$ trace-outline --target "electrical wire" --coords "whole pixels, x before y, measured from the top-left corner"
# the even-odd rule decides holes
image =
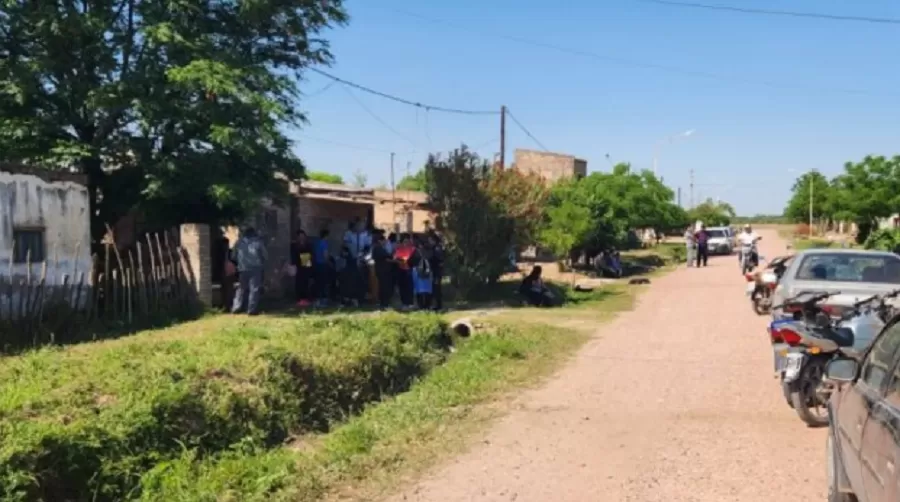
[[[321,88],[311,93],[305,95],[303,99],[308,99],[316,96],[322,94],[327,91],[337,83],[337,82],[333,80]]]
[[[531,139],[539,146],[545,151],[549,151],[544,145],[544,144],[537,139],[517,118],[513,115],[511,111],[507,108],[506,112],[510,119]]]
[[[793,11],[763,9],[744,7],[738,7],[714,4],[707,4],[667,0],[635,0],[644,3],[650,3],[662,5],[700,9],[724,11],[749,14],[756,14],[776,16],[783,16],[799,18],[807,18],[836,21],[846,21],[885,24],[900,24],[900,19],[860,16],[838,15]]]
[[[345,84],[342,87],[353,100],[368,114],[385,128],[398,137],[410,143],[414,148],[418,148],[418,144],[407,136],[399,132],[375,113],[358,98]]]
[[[311,67],[307,69],[340,83],[358,90],[384,98],[400,103],[424,109],[427,111],[436,111],[440,112],[467,115],[499,115],[500,111],[474,110],[458,109],[434,105],[424,104],[372,89],[368,87],[340,78],[317,68]]]
[[[606,55],[581,49],[561,46],[501,33],[473,29],[464,24],[454,23],[429,17],[395,8],[381,6],[378,7],[402,15],[434,24],[447,26],[458,32],[468,32],[482,37],[496,38],[531,46],[631,67],[656,70],[665,72],[693,77],[726,82],[754,85],[777,89],[785,89],[809,91],[813,90],[841,94],[884,96],[884,93],[873,93],[868,90],[840,88],[827,88],[795,85],[772,81],[758,80],[749,80],[736,77],[666,65],[644,62]]]

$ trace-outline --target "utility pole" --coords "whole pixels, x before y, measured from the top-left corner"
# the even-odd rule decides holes
[[[394,167],[395,153],[391,151],[390,158],[390,178],[391,182],[392,202],[392,223],[396,225],[397,214],[396,209],[396,196],[395,173]]]
[[[812,238],[813,236],[814,210],[814,177],[815,169],[810,170],[809,176],[809,183],[810,185],[809,190],[810,194],[809,199],[809,237]]]
[[[681,191],[681,187],[679,186],[677,189],[677,203],[679,207],[682,207]]]
[[[500,170],[504,170],[505,166],[506,136],[506,105],[501,106],[500,129]]]
[[[692,209],[694,206],[694,171],[692,168],[690,171],[689,200],[690,205],[689,209]]]

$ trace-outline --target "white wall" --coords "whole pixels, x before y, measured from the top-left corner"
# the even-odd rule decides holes
[[[20,227],[43,228],[45,233],[45,247],[47,271],[46,285],[61,284],[64,274],[68,274],[70,283],[75,283],[81,273],[85,272],[85,282],[89,280],[91,262],[89,194],[85,186],[69,181],[48,182],[34,175],[0,171],[0,276],[8,276],[10,264],[13,259],[13,230]],[[13,264],[13,278],[19,278],[27,274],[27,266],[23,264]],[[31,272],[36,281],[40,278],[43,263],[33,263]]]

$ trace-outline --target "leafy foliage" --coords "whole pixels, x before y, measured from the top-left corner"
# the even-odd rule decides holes
[[[871,249],[894,252],[896,253],[900,252],[900,229],[889,228],[874,231],[870,233],[864,243],[865,249]]]
[[[792,194],[785,209],[784,216],[792,222],[809,223],[810,199],[810,190],[812,190],[813,212],[815,218],[830,217],[833,212],[833,203],[834,196],[832,186],[828,179],[818,171],[811,171],[800,176],[795,182],[792,188]]]
[[[324,183],[336,184],[343,185],[345,180],[339,175],[330,173],[322,172],[307,172],[306,176],[308,180]]]
[[[716,202],[710,198],[688,211],[689,221],[702,221],[707,227],[720,226],[726,226],[731,224],[731,221],[736,215],[734,208],[730,204],[723,202]]]
[[[648,228],[664,232],[687,225],[687,213],[673,202],[674,193],[649,171],[633,173],[629,164],[617,164],[611,173],[595,172],[584,178],[564,180],[554,186],[549,200],[545,225],[540,235],[542,244],[553,250],[558,255],[580,251],[592,256],[607,246],[626,247],[630,231]]]
[[[436,228],[443,233],[446,245],[447,263],[450,273],[463,295],[467,295],[476,287],[496,281],[507,270],[509,252],[515,245],[526,243],[536,230],[546,193],[536,179],[512,170],[499,172],[492,169],[489,164],[464,146],[453,151],[446,158],[431,154],[425,167],[427,179],[432,180],[428,185],[429,201],[437,215]]]
[[[404,176],[396,186],[397,190],[418,191],[426,192],[428,190],[427,169],[423,169],[412,175]]]
[[[310,65],[329,63],[333,59],[320,32],[347,21],[342,1],[303,0],[239,2],[171,2],[159,0],[96,0],[76,9],[72,3],[4,1],[0,20],[0,160],[76,171],[87,175],[94,212],[94,237],[101,235],[103,222],[114,222],[132,208],[141,207],[146,215],[172,225],[189,216],[194,221],[240,218],[261,196],[280,200],[286,193],[286,179],[301,179],[305,166],[291,151],[292,143],[282,132],[285,126],[302,124],[306,117],[297,109],[298,77]]]

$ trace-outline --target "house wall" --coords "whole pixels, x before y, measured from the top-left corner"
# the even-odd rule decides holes
[[[514,160],[515,168],[525,172],[537,174],[551,183],[565,178],[576,176],[587,176],[587,162],[570,155],[530,150],[516,149],[514,153]]]
[[[394,211],[394,204],[390,201],[381,201],[375,204],[374,211],[374,221],[375,227],[391,232],[395,230],[395,223],[400,232],[412,232],[421,233],[426,231],[429,225],[433,224],[434,218],[430,211],[415,207],[409,204],[404,204],[398,203],[396,206],[396,217]]]
[[[34,281],[38,281],[46,263],[45,285],[50,287],[62,284],[65,275],[69,276],[70,283],[76,282],[81,272],[85,274],[85,282],[89,281],[92,264],[90,230],[89,194],[86,186],[79,182],[56,178],[50,172],[45,175],[23,172],[12,172],[0,170],[0,274],[7,276],[13,257],[14,231],[20,229],[42,230],[44,237],[45,261],[32,263],[30,273]],[[29,271],[26,263],[12,263],[12,278],[17,281],[27,276]]]
[[[301,196],[296,199],[295,214],[299,227],[306,231],[310,236],[318,236],[321,230],[326,228],[330,231],[329,244],[330,251],[335,254],[339,252],[343,235],[348,227],[348,223],[358,218],[372,218],[372,203],[317,199]]]

